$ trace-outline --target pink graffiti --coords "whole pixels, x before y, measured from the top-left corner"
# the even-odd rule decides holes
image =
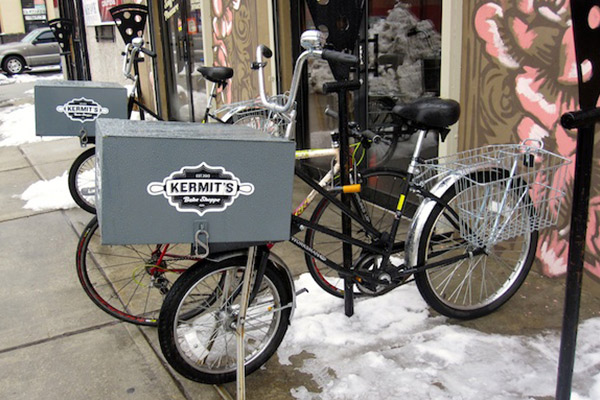
[[[572,160],[575,158],[575,137],[573,132],[565,131],[559,123],[560,117],[564,112],[577,109],[577,81],[576,64],[568,1],[523,0],[519,1],[498,0],[481,5],[476,12],[474,19],[476,33],[485,45],[485,51],[500,70],[514,81],[513,97],[520,105],[523,115],[517,126],[518,137],[522,139],[533,138],[543,140],[546,148]],[[541,232],[537,255],[543,266],[544,273],[549,276],[561,275],[566,271],[570,212],[570,201],[573,189],[573,165],[571,165],[564,182],[553,182],[567,192],[568,201],[559,212],[555,204],[551,208],[559,218],[559,227]],[[600,190],[593,187],[586,243],[586,269],[596,277],[600,277],[600,249],[596,241],[600,228]],[[588,18],[589,26],[600,25],[600,9],[594,11]],[[584,79],[590,79],[591,67],[584,70]]]
[[[212,0],[211,4],[213,17],[212,23],[213,29],[213,66],[221,66],[230,67],[229,57],[229,53],[226,42],[231,35],[233,30],[234,16],[234,11],[238,10],[240,6],[241,0]],[[223,91],[226,103],[231,103],[232,99],[232,90],[230,84]]]

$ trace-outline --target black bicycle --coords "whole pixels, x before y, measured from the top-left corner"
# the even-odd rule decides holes
[[[295,174],[322,197],[309,220],[293,214],[290,241],[304,251],[311,276],[327,291],[345,297],[347,314],[351,313],[354,294],[380,295],[414,280],[420,293],[432,308],[446,316],[464,319],[477,318],[495,311],[513,296],[526,278],[534,259],[539,229],[555,224],[553,209],[564,195],[547,184],[538,184],[540,174],[554,183],[569,161],[531,144],[489,146],[427,161],[421,160],[420,153],[425,135],[438,133],[442,141],[459,116],[459,105],[455,101],[436,98],[425,98],[395,109],[396,116],[404,121],[408,130],[418,138],[407,172],[384,168],[361,171],[341,171],[336,184],[324,187],[298,167]],[[166,296],[159,318],[159,338],[164,357],[180,373],[190,379],[205,383],[223,383],[235,380],[236,362],[235,332],[238,324],[241,287],[248,260],[245,252],[217,255],[215,259],[199,261],[180,276]],[[254,280],[244,327],[247,335],[245,366],[247,374],[254,371],[275,352],[284,334],[294,305],[293,284],[274,262],[269,247],[261,247],[254,265]],[[349,55],[313,46],[306,57],[319,57],[337,63],[355,64],[357,59]],[[335,82],[327,88],[338,93],[339,109],[347,106],[345,98],[348,91],[356,88],[355,81]],[[349,147],[346,112],[340,118],[340,148]],[[416,211],[406,218],[410,196],[419,199]],[[280,105],[262,101],[265,107],[280,111]],[[261,51],[257,51],[258,63],[262,65]],[[304,231],[305,241],[297,238]]]

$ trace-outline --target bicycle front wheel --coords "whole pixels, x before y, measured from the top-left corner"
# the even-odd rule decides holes
[[[95,201],[95,194],[96,190],[95,179],[95,148],[91,147],[79,155],[70,167],[68,175],[68,184],[70,193],[76,204],[86,211],[93,214],[96,214]]]
[[[77,249],[76,266],[79,280],[86,294],[98,307],[112,316],[130,323],[153,326],[157,325],[157,320],[164,297],[169,290],[173,281],[187,268],[197,262],[200,258],[190,256],[190,244],[169,245],[168,250],[160,262],[159,257],[167,245],[102,245],[100,232],[97,218],[95,216],[86,227],[81,235]]]
[[[236,323],[240,308],[241,290],[248,256],[244,255],[225,259],[217,262],[200,262],[185,272],[175,283],[165,300],[159,320],[159,339],[163,355],[173,368],[188,379],[207,384],[219,384],[235,381],[237,360],[236,347]],[[288,287],[272,266],[268,264],[257,294],[249,305],[245,323],[245,364],[246,374],[250,374],[266,362],[277,349],[288,327],[292,303],[292,295]]]
[[[534,231],[487,246],[482,254],[471,256],[451,264],[426,270],[415,275],[416,284],[422,296],[433,309],[449,318],[471,319],[486,315],[496,310],[512,297],[524,281],[534,260],[538,237],[538,232]],[[418,248],[418,266],[468,254],[474,251],[475,247],[462,238],[459,231],[460,224],[468,224],[468,221],[457,221],[455,216],[448,210],[457,206],[457,190],[452,186],[441,198],[449,205],[446,209],[440,204],[436,205],[425,224]],[[481,173],[475,176],[478,182],[494,185],[493,191],[500,192],[508,183],[500,173]],[[507,200],[507,208],[517,203],[519,195],[512,191]],[[468,188],[470,183],[466,181],[462,188]],[[529,195],[524,201],[530,203]]]
[[[360,194],[354,194],[355,209],[380,232],[389,232],[395,218],[399,198],[406,180],[405,173],[393,169],[377,168],[359,173],[359,182],[362,188]],[[305,253],[305,259],[309,272],[317,284],[327,292],[337,297],[344,297],[344,280],[339,273],[320,261]],[[340,266],[343,261],[342,242],[330,236],[308,228],[304,242]],[[341,211],[324,197],[318,204],[310,219],[311,222],[341,233]],[[353,267],[366,271],[371,271],[384,268],[379,257],[365,252],[361,247],[352,246]],[[374,243],[375,238],[370,237],[360,224],[352,219],[352,237],[368,243]],[[373,287],[369,285],[355,285],[355,293],[372,295],[385,293],[385,287]],[[404,261],[404,252],[399,252],[390,258],[390,262],[396,268],[402,268]],[[406,233],[399,229],[396,238],[400,238]]]

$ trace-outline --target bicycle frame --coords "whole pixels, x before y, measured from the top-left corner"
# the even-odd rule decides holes
[[[396,278],[398,284],[403,283],[405,278],[411,275],[428,269],[451,264],[470,257],[484,253],[484,249],[474,249],[471,253],[424,265],[417,265],[416,256],[416,248],[426,220],[436,205],[441,205],[452,217],[453,221],[458,221],[458,215],[441,197],[462,175],[452,175],[441,182],[431,191],[426,190],[413,180],[422,143],[427,131],[420,129],[416,146],[406,176],[406,184],[401,187],[397,210],[385,210],[390,213],[395,212],[395,219],[389,232],[381,232],[374,228],[365,210],[363,199],[356,194],[351,197],[351,203],[356,211],[342,203],[336,196],[337,191],[330,191],[324,188],[334,175],[333,169],[319,182],[314,181],[304,172],[297,168],[295,174],[313,189],[310,194],[292,215],[292,234],[290,241],[304,252],[317,259],[338,273],[342,277],[355,277],[368,283],[388,285],[396,283],[392,282],[381,281],[366,273],[354,270],[350,271],[328,258],[293,235],[307,228],[314,230],[382,257],[382,265],[386,265],[391,255],[399,252],[406,251],[405,259],[407,268],[396,272]],[[359,240],[314,223],[299,216],[312,201],[318,193],[329,201],[338,209],[360,225],[367,235],[381,244],[375,245]],[[419,207],[407,236],[402,242],[394,242],[401,218],[404,218],[404,204],[406,196],[412,191],[427,199],[427,207]],[[310,159],[310,151],[297,151],[297,158],[304,156]],[[415,236],[411,231],[419,232]],[[339,155],[339,149],[334,149]],[[382,237],[387,234],[387,239]],[[419,229],[411,229],[415,226]]]

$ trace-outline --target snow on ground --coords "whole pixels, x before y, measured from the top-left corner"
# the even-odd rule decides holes
[[[35,135],[35,109],[33,104],[22,104],[22,105],[6,107],[2,108],[0,114],[0,147],[7,146],[15,146],[27,143],[51,140],[62,139],[62,137],[39,137]]]
[[[62,175],[49,180],[43,180],[36,182],[28,187],[19,197],[27,203],[22,207],[36,211],[59,209],[66,209],[73,208],[77,206],[73,200],[68,190],[68,173],[66,172]]]
[[[42,140],[35,136],[35,129],[34,104],[25,104],[20,106],[6,107],[0,115],[0,147],[5,146],[14,146],[22,144]]]
[[[19,83],[34,82],[40,80],[55,80],[64,78],[62,73],[58,72],[58,73],[50,75],[41,75],[25,73],[17,75],[7,76],[0,73],[0,86],[15,83]],[[56,67],[49,67],[45,68],[37,68],[35,72],[49,71],[56,70]]]
[[[355,315],[348,319],[343,312],[343,301],[332,297],[316,286],[309,274],[303,274],[296,283],[296,289],[307,288],[311,293],[298,296],[298,305],[291,325],[277,353],[282,364],[289,364],[291,357],[301,353],[308,354],[300,370],[311,375],[320,388],[321,393],[312,393],[305,387],[293,388],[291,393],[294,398],[302,400],[423,399],[471,399],[502,400],[553,397],[555,390],[560,336],[559,332],[545,332],[533,337],[486,334],[475,330],[453,325],[444,317],[432,317],[414,285],[401,287],[384,296],[357,300],[355,307]],[[600,317],[582,322],[579,328],[572,400],[600,399],[600,343],[596,339],[600,326]],[[62,209],[76,206],[69,195],[66,173],[51,180],[35,182],[20,196],[26,203],[25,208],[36,210]],[[6,108],[0,114],[0,146],[13,146],[38,140],[34,132],[33,104]],[[0,74],[0,85],[5,81]],[[23,75],[16,79],[28,79]]]
[[[555,392],[560,336],[558,332],[546,332],[533,337],[485,334],[475,330],[453,325],[445,317],[431,317],[414,284],[401,287],[384,296],[358,300],[355,305],[355,315],[349,319],[343,313],[343,301],[327,294],[316,286],[309,274],[303,274],[296,283],[296,289],[307,287],[310,293],[298,296],[298,305],[291,325],[277,353],[282,364],[289,364],[290,357],[305,352],[310,354],[299,370],[311,375],[321,389],[322,393],[311,393],[304,387],[292,389],[292,395],[297,399],[405,399],[486,399],[490,400],[531,399],[547,396],[553,397]],[[578,356],[575,367],[572,399],[600,399],[600,342],[596,340],[600,325],[600,318],[584,321],[579,328],[578,345]]]

